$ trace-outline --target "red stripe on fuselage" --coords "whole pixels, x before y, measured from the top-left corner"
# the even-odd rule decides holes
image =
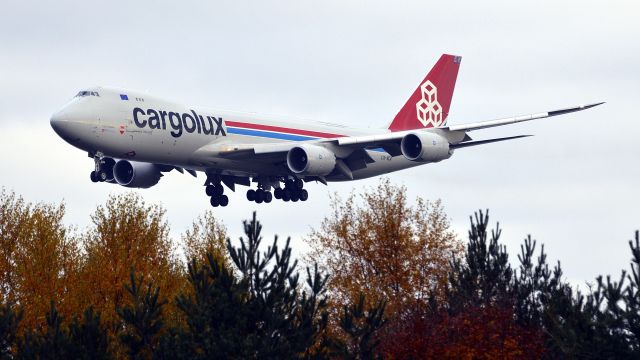
[[[232,121],[224,121],[227,126],[259,130],[278,132],[322,138],[335,138],[344,137],[344,135],[333,134],[329,133],[306,130],[289,128],[267,125],[248,123]]]

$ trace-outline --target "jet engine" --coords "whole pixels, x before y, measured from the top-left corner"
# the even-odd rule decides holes
[[[113,168],[113,172],[114,178],[118,184],[126,187],[141,188],[148,188],[158,183],[162,175],[159,167],[156,165],[148,163],[125,160],[118,160]]]
[[[438,162],[449,158],[453,154],[449,147],[449,142],[442,137],[433,133],[426,132],[422,133],[411,133],[404,136],[401,142],[401,151],[407,160],[425,162]]]
[[[287,163],[288,167],[293,173],[302,175],[325,176],[332,172],[336,164],[336,158],[333,152],[323,147],[314,145],[302,145],[290,149],[287,154]]]

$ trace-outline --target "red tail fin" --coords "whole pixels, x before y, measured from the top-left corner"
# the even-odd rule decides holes
[[[441,57],[395,117],[389,127],[390,131],[396,131],[445,126],[456,81],[457,75],[461,60],[461,56],[456,56],[444,54]]]

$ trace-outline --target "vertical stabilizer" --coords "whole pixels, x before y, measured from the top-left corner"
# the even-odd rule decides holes
[[[447,54],[443,54],[395,117],[389,127],[390,131],[398,131],[425,128],[440,127],[446,125],[447,118],[458,72],[461,61],[461,57]]]

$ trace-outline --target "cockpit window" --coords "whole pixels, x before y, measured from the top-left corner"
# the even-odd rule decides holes
[[[100,97],[98,96],[100,96],[98,92],[90,91],[81,91],[75,96],[77,97],[94,96]]]

